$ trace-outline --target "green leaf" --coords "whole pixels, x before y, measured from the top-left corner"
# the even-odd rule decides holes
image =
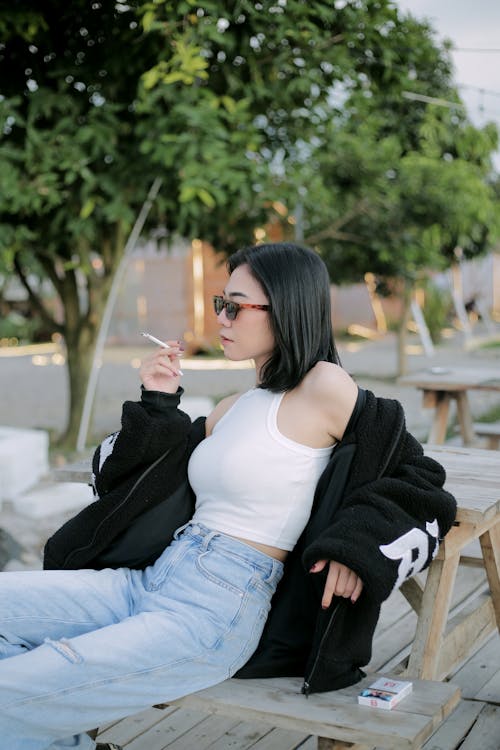
[[[81,209],[79,214],[82,219],[88,219],[93,212],[95,208],[96,204],[95,198],[91,197],[86,200]]]
[[[197,193],[204,205],[210,208],[214,208],[216,204],[214,197],[204,188],[197,189]]]

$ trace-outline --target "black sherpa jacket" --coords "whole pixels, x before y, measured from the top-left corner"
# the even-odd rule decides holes
[[[341,442],[337,444],[317,486],[310,520],[285,565],[285,573],[274,597],[269,617],[257,650],[236,676],[251,677],[305,675],[304,693],[336,689],[355,683],[362,677],[361,667],[370,661],[372,640],[382,601],[407,578],[425,568],[437,553],[439,541],[452,525],[457,507],[452,496],[443,489],[445,471],[436,461],[423,455],[423,448],[406,429],[403,409],[397,400],[377,398],[370,392],[359,389],[356,406]],[[191,424],[189,418],[177,408],[182,390],[174,395],[143,391],[140,403],[124,403],[121,430],[102,442],[93,459],[94,490],[99,498],[58,530],[45,546],[44,568],[71,568],[116,566],[143,567],[153,561],[170,541],[174,530],[190,518],[195,502],[186,479],[187,461],[193,449],[204,438],[204,419]],[[355,570],[365,584],[357,603],[336,597],[327,611],[323,611],[320,604],[326,573],[308,574],[311,564],[320,559],[333,559]]]

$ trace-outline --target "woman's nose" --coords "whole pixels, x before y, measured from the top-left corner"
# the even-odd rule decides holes
[[[221,324],[227,327],[230,326],[232,321],[229,320],[226,314],[226,310],[224,307],[223,309],[217,316],[217,321]]]

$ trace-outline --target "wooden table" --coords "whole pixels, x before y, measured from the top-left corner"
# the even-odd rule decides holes
[[[427,445],[424,451],[443,465],[447,472],[446,488],[456,497],[458,506],[456,524],[446,536],[435,559],[429,567],[424,586],[415,577],[402,584],[401,591],[418,615],[416,631],[406,671],[410,675],[416,675],[423,679],[443,679],[448,675],[497,628],[500,632],[500,461],[496,452],[471,448],[435,446]],[[465,609],[449,623],[448,618],[456,578],[460,563],[485,566],[488,585],[480,587]],[[465,548],[477,540],[480,544],[479,558],[465,555]]]
[[[411,385],[423,391],[423,408],[435,408],[433,421],[427,441],[432,444],[440,444],[444,442],[448,423],[450,400],[455,399],[457,407],[457,413],[464,445],[472,445],[475,439],[471,412],[467,394],[469,390],[477,390],[500,391],[500,368],[468,367],[433,367],[398,378],[398,385]]]
[[[429,567],[424,586],[415,578],[409,579],[400,589],[418,615],[416,631],[406,672],[413,677],[442,680],[497,627],[500,631],[500,462],[497,452],[470,448],[425,445],[425,452],[443,464],[447,472],[446,488],[456,497],[458,506],[456,523],[443,542],[436,558]],[[458,621],[452,623],[452,629],[445,634],[455,581],[460,564],[484,565],[489,583],[489,592],[479,590],[469,612],[463,612]],[[89,462],[82,462],[55,470],[55,477],[62,481],[88,482],[90,478]],[[481,552],[479,558],[470,558],[464,555],[464,548],[479,539]]]

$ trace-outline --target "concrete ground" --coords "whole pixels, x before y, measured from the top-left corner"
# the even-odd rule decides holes
[[[63,430],[68,400],[66,371],[61,353],[53,347],[36,347],[9,354],[0,351],[0,385],[3,395],[0,411],[0,425],[24,428],[39,428],[55,433]],[[4,503],[0,513],[0,525],[13,540],[9,547],[14,555],[6,565],[12,569],[41,567],[41,551],[45,538],[91,497],[90,491],[79,485],[54,485],[50,476],[43,479],[22,505],[22,512],[12,503]],[[377,395],[398,398],[404,406],[409,428],[420,440],[425,441],[432,414],[421,407],[421,394],[413,388],[400,386],[396,383],[397,353],[395,335],[389,334],[380,340],[339,343],[339,351],[343,366],[361,386],[374,391]],[[149,346],[106,348],[99,375],[90,430],[89,444],[95,444],[105,435],[118,428],[122,401],[128,399],[137,400],[139,386],[138,369],[141,358],[149,351]],[[190,404],[196,412],[202,398],[216,400],[235,391],[249,389],[254,383],[253,370],[222,367],[212,360],[186,360],[183,364],[186,405]],[[408,371],[437,366],[471,366],[500,367],[500,347],[465,350],[461,334],[456,332],[437,347],[432,357],[426,357],[416,336],[410,342],[408,357]],[[500,393],[472,392],[470,398],[474,419],[500,404]]]

